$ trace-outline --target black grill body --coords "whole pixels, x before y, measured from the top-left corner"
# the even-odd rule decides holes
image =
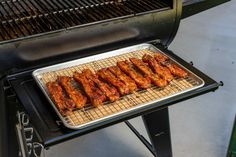
[[[36,1],[31,0],[26,3],[31,2],[35,7],[38,14],[34,13],[34,15],[29,16],[23,16],[30,11],[25,11],[20,14],[12,14],[14,10],[10,11],[5,15],[2,24],[7,25],[13,23],[10,27],[5,26],[0,27],[3,36],[9,36],[6,33],[10,34],[10,37],[0,40],[0,58],[8,58],[2,60],[0,71],[5,71],[14,68],[20,69],[32,67],[32,66],[42,64],[39,60],[43,60],[43,64],[45,64],[48,58],[51,65],[52,57],[55,62],[56,60],[56,56],[71,55],[76,54],[78,56],[81,51],[85,52],[87,49],[90,53],[94,53],[92,49],[99,49],[99,47],[110,49],[120,48],[125,46],[157,40],[164,45],[168,45],[172,40],[177,30],[180,21],[181,13],[181,1],[166,1],[144,0],[145,6],[141,2],[137,3],[133,0],[122,1],[118,4],[108,1],[105,3],[99,3],[83,5],[77,5],[84,8],[78,10],[83,10],[84,14],[80,15],[77,10],[69,8],[63,10],[62,6],[58,4],[54,4],[47,0],[37,1],[38,5],[36,7]],[[35,25],[39,27],[35,32],[30,33],[26,30],[35,30],[26,27],[34,26],[32,23],[28,25],[30,19],[43,21],[43,19],[52,20],[51,22],[45,21],[43,22],[53,25],[59,25],[57,26],[46,26],[42,23],[36,23]],[[0,5],[2,7],[12,5],[13,8],[20,8],[20,4],[26,0],[9,2]],[[44,10],[41,11],[37,11],[38,6],[45,4]],[[91,17],[84,17],[85,21],[80,21],[77,16],[82,17],[86,15]],[[51,30],[45,29],[43,32],[40,27],[51,28]],[[18,30],[22,30],[21,31],[13,33]],[[14,62],[14,66],[12,66],[12,62]],[[40,13],[43,11],[46,13]]]

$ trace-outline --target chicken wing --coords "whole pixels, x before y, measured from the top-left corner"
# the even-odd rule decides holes
[[[120,68],[116,66],[112,66],[108,68],[112,73],[124,83],[129,87],[130,92],[133,92],[137,90],[137,84],[136,86],[135,81],[128,76],[119,69]]]
[[[107,83],[103,82],[100,80],[99,80],[97,75],[93,74],[91,70],[87,69],[85,69],[81,72],[89,79],[90,79],[95,82],[98,87],[108,98],[111,102],[113,102],[119,99],[119,94],[116,88],[108,85]]]
[[[59,84],[62,86],[69,98],[73,100],[76,106],[76,108],[81,109],[86,104],[87,98],[81,94],[81,92],[75,89],[72,84],[71,79],[70,77],[66,76],[59,76],[58,79]]]
[[[158,52],[154,54],[154,58],[160,62],[164,62],[169,60],[169,58],[168,57],[164,55],[159,52]]]
[[[173,63],[166,63],[164,64],[167,68],[168,67],[172,74],[176,76],[182,78],[184,78],[189,74],[177,65]]]
[[[145,54],[142,58],[142,59],[144,62],[149,64],[149,65],[153,70],[153,71],[161,77],[169,82],[172,80],[173,80],[173,76],[168,68],[163,66],[155,60],[155,58],[150,55]]]
[[[168,84],[166,80],[161,78],[156,74],[154,74],[152,70],[140,59],[134,58],[130,58],[130,60],[134,65],[134,66],[138,68],[142,73],[150,78],[152,83],[157,86],[160,87],[164,87]]]
[[[160,62],[160,63],[168,68],[173,75],[178,77],[183,78],[187,76],[188,75],[186,71],[185,71],[177,65],[173,63],[169,62],[166,62],[170,59],[169,58],[160,53],[156,53],[154,56],[156,60],[156,61]]]
[[[46,85],[48,92],[52,100],[55,104],[57,108],[62,115],[67,115],[69,111],[73,111],[72,110],[75,106],[74,102],[72,100],[68,99],[63,95],[63,91],[60,85],[55,81],[56,82],[48,82]]]
[[[104,102],[106,98],[102,91],[95,86],[95,84],[88,80],[86,76],[85,75],[81,73],[75,72],[73,76],[75,80],[76,81],[82,86],[86,94],[89,98],[90,101],[94,107],[96,107],[100,105]]]
[[[121,61],[117,62],[117,66],[125,73],[133,79],[140,88],[146,89],[150,87],[151,85],[151,83],[149,79],[147,78],[145,78],[134,70],[130,63],[126,60],[127,61]]]
[[[104,80],[108,82],[117,88],[119,92],[121,95],[125,95],[129,93],[129,88],[119,79],[114,75],[107,69],[103,68],[104,69],[101,69],[97,72],[98,76],[102,78]]]

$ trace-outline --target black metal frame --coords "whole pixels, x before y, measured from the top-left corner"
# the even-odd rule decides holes
[[[147,139],[140,134],[130,122],[126,121],[125,122],[127,125],[139,139],[155,157],[172,157],[171,135],[170,131],[169,118],[168,108],[164,108],[164,109],[159,110],[142,116],[147,132],[151,141],[151,145],[147,140]]]
[[[3,128],[4,129],[0,129],[0,135],[1,139],[0,144],[0,156],[9,157],[14,156],[18,156],[19,151],[18,146],[17,137],[16,133],[15,126],[17,123],[15,114],[18,107],[14,105],[16,102],[17,101],[15,97],[14,93],[12,93],[10,86],[6,82],[6,80],[2,78],[3,79],[0,79],[0,105],[0,118],[1,128]]]
[[[153,155],[154,157],[156,155],[152,144],[150,144],[150,142],[136,130],[136,129],[129,121],[125,121],[126,124],[129,128],[139,139],[146,147]]]
[[[145,115],[142,117],[146,128],[154,150],[155,154],[156,157],[172,157],[171,138],[170,132],[169,117],[168,108],[166,108],[161,110]]]

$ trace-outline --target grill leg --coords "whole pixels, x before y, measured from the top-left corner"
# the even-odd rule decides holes
[[[149,114],[142,116],[145,126],[152,144],[153,148],[155,152],[156,157],[172,157],[171,139],[170,132],[169,119],[168,108],[166,108],[161,110],[153,112]]]

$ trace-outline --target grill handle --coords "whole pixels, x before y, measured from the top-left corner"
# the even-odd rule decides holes
[[[218,86],[224,86],[224,82],[222,81],[221,80],[218,84],[220,85]]]

